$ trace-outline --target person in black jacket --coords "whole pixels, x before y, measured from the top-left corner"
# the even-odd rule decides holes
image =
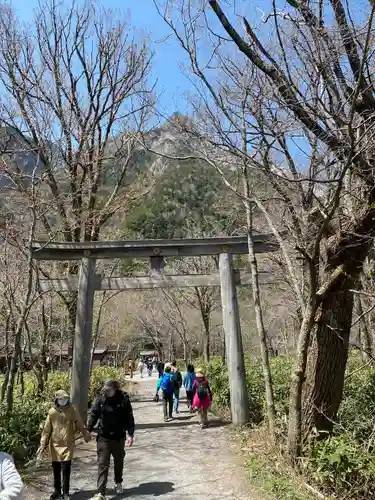
[[[135,426],[132,408],[129,397],[126,393],[121,391],[119,383],[115,380],[111,380],[106,382],[103,390],[103,394],[98,398],[92,407],[89,420],[87,427],[88,431],[92,432],[95,426],[99,421],[97,440],[98,470],[98,478],[97,493],[94,498],[96,500],[104,500],[105,498],[111,456],[113,456],[114,462],[115,490],[117,494],[122,494],[123,471],[125,452],[125,447],[126,433],[128,433],[128,446],[131,447],[133,443]]]
[[[165,364],[163,362],[159,361],[157,364],[158,378],[162,377],[164,372]]]

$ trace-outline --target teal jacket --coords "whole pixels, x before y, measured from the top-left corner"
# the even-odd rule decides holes
[[[171,389],[172,390],[169,392],[173,392],[173,385],[174,387],[173,380],[173,374],[164,372],[164,373],[158,380],[156,389],[157,393],[162,387],[162,383],[164,378],[166,379],[167,383],[167,384]]]

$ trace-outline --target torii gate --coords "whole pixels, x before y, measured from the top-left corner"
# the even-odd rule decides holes
[[[88,403],[94,298],[95,291],[114,290],[135,290],[176,287],[220,286],[227,361],[229,378],[232,419],[235,425],[243,425],[249,420],[249,404],[245,376],[244,358],[237,298],[236,285],[251,285],[251,276],[233,268],[233,254],[248,254],[248,241],[247,236],[220,238],[164,240],[79,242],[68,243],[62,242],[32,242],[33,259],[58,261],[81,260],[79,278],[74,277],[40,281],[42,291],[78,291],[78,298],[72,370],[72,401],[82,416],[86,415]],[[149,276],[137,276],[128,278],[118,277],[105,278],[95,273],[96,259],[145,258],[150,260],[151,270]],[[196,274],[190,275],[169,275],[164,273],[164,257],[178,258],[193,256],[219,256],[219,272],[207,275]],[[275,251],[277,246],[273,238],[268,235],[257,235],[253,237],[255,252],[262,253]]]

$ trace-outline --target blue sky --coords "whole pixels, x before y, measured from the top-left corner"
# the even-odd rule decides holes
[[[152,0],[105,0],[102,5],[110,9],[121,9],[130,15],[132,25],[139,31],[149,38],[153,49],[155,53],[152,78],[158,80],[157,89],[161,95],[159,106],[161,113],[168,116],[175,111],[185,112],[186,108],[186,100],[183,95],[191,88],[188,80],[181,72],[179,64],[186,62],[186,57],[182,49],[172,37],[167,38],[168,28],[158,14]],[[33,10],[38,4],[38,0],[12,0],[12,4],[20,18],[27,21],[32,21]]]

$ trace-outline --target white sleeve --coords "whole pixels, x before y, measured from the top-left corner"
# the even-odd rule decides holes
[[[21,500],[22,496],[23,484],[20,476],[11,458],[7,457],[2,461],[1,468],[1,476],[0,481],[3,489],[0,493],[0,500]]]

